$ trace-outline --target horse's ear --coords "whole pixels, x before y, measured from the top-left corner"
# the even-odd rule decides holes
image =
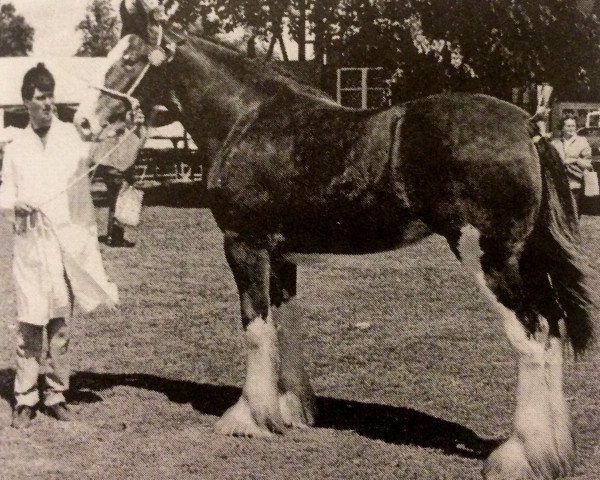
[[[121,37],[131,34],[137,35],[144,39],[147,38],[147,30],[148,20],[146,12],[142,7],[139,0],[122,0],[119,10],[122,24],[121,33]]]
[[[165,26],[171,16],[175,13],[179,6],[177,1],[171,3],[168,9],[158,0],[123,0],[120,7],[121,20],[123,25],[121,35],[135,34],[145,39],[150,43],[158,43],[159,26]]]

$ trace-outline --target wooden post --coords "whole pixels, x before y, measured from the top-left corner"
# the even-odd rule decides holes
[[[280,34],[278,38],[283,59],[286,62],[290,61],[289,60],[287,53],[287,52],[283,38],[281,34]]]
[[[277,40],[277,37],[273,34],[270,41],[268,49],[266,55],[266,59],[267,61],[271,60],[275,44]]]
[[[321,0],[314,3],[314,20],[315,24],[314,31],[314,51],[315,59],[319,65],[325,65],[325,30],[323,22],[324,10]]]
[[[306,61],[306,0],[299,0],[298,5],[299,11],[299,22],[298,45],[298,61]]]
[[[367,78],[368,72],[368,68],[361,68],[361,109],[368,109],[368,82]]]

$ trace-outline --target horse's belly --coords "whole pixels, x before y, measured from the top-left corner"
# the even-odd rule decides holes
[[[335,222],[327,225],[315,223],[307,223],[311,227],[284,233],[289,254],[298,258],[305,254],[359,254],[372,253],[396,249],[420,240],[430,235],[432,231],[419,219],[389,219],[382,219],[379,225],[370,223],[360,222],[350,225]]]

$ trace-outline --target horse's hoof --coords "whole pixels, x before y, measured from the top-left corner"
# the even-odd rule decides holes
[[[537,480],[538,477],[534,475],[534,473],[526,457],[524,446],[521,442],[512,437],[491,453],[485,463],[482,473],[485,480]]]
[[[314,413],[312,407],[314,402],[311,402],[307,405],[303,405],[303,403],[295,393],[289,391],[279,396],[279,401],[281,413],[284,422],[286,426],[296,428],[307,428],[314,425]]]
[[[554,480],[569,474],[571,470],[570,463],[553,451],[537,451],[536,446],[531,445],[529,450],[522,441],[513,436],[496,449],[486,460],[482,473],[485,480]]]
[[[235,405],[229,408],[217,422],[215,425],[215,431],[221,434],[237,436],[261,438],[267,438],[273,436],[273,433],[282,433],[283,427],[273,422],[265,422],[265,426],[261,427],[254,419],[247,401],[242,396]]]

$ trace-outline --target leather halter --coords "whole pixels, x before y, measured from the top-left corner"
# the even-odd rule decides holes
[[[105,86],[101,86],[90,84],[91,87],[109,95],[125,100],[129,105],[132,112],[140,109],[140,101],[132,95],[133,93],[147,73],[152,63],[148,61],[128,91],[124,93],[114,89]],[[159,24],[158,37],[156,46],[160,49],[163,37],[163,30],[162,25]]]

